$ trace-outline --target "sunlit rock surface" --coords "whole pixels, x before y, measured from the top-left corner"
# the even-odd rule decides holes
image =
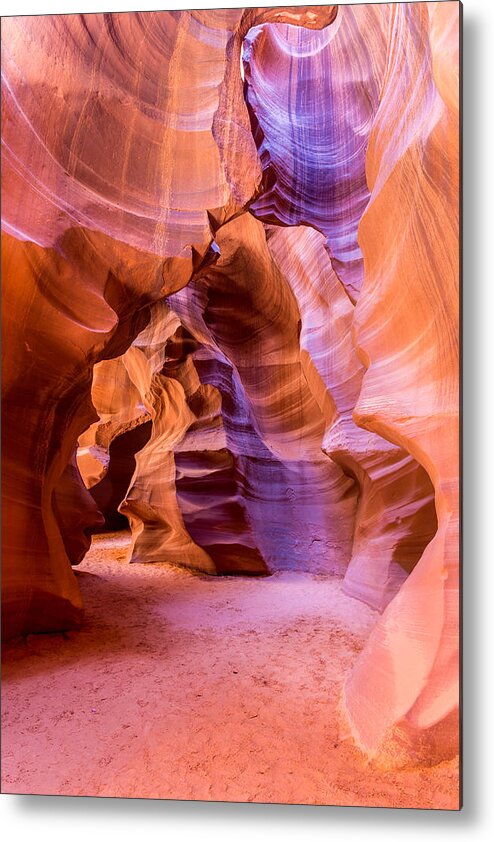
[[[457,727],[459,664],[458,656],[459,590],[459,448],[458,419],[459,401],[458,328],[459,283],[458,90],[454,74],[458,66],[458,24],[456,4],[392,6],[392,30],[397,34],[388,52],[386,80],[367,149],[367,170],[371,199],[358,229],[365,263],[365,279],[355,318],[355,342],[367,369],[354,413],[357,423],[405,448],[424,466],[434,486],[438,529],[418,564],[378,623],[346,687],[346,704],[357,739],[375,752],[397,721],[401,720],[406,741],[416,742],[416,734],[428,730],[437,753],[451,751]],[[451,63],[452,75],[445,69]]]
[[[346,592],[383,612],[345,685],[342,706],[344,727],[362,749],[397,764],[425,753],[432,763],[457,751],[458,643],[458,6],[457,2],[11,18],[2,20],[3,512],[3,619],[6,635],[79,627],[84,613],[72,566],[83,559],[92,532],[128,522],[132,533],[130,562],[170,562],[211,574],[264,575],[284,570],[340,575]]]

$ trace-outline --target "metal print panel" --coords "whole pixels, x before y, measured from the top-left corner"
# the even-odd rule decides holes
[[[3,558],[2,573],[3,667],[2,784],[3,792],[448,809],[459,809],[459,91],[461,6],[457,1],[5,17],[2,21]]]

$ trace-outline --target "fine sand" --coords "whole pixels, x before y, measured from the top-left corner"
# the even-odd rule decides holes
[[[2,788],[3,792],[157,798],[436,808],[457,808],[458,762],[451,761],[432,768],[417,768],[388,772],[372,767],[350,741],[341,739],[338,703],[342,680],[356,657],[377,616],[370,608],[340,593],[341,580],[304,574],[279,574],[262,579],[199,576],[164,564],[127,565],[128,533],[97,535],[84,562],[76,569],[87,611],[83,630],[62,635],[33,635],[4,646],[2,725]]]

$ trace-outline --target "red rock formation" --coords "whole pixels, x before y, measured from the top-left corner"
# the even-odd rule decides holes
[[[458,3],[443,3],[14,18],[3,20],[2,227],[4,363],[3,434],[4,519],[3,616],[7,634],[76,628],[82,617],[82,601],[70,566],[83,558],[91,531],[103,527],[96,501],[109,522],[119,509],[132,525],[132,561],[170,561],[212,573],[263,573],[286,569],[344,573],[344,590],[384,611],[344,688],[343,708],[349,731],[364,750],[399,762],[398,741],[437,759],[456,749],[458,654],[458,78]]]
[[[369,198],[365,167],[368,137],[378,105],[385,64],[389,5],[369,5],[341,6],[333,25],[317,33],[286,26],[253,28],[245,40],[243,55],[246,83],[246,97],[263,167],[263,190],[251,208],[260,219],[286,225],[307,224],[324,233],[328,240],[333,266],[353,299],[357,298],[363,276],[362,258],[357,238],[358,225]]]
[[[133,537],[131,561],[162,561],[177,562],[212,573],[216,571],[211,560],[194,542],[185,529],[178,504],[175,483],[175,469],[174,450],[181,441],[188,429],[198,419],[188,404],[202,388],[198,378],[191,369],[180,377],[166,377],[167,348],[169,354],[169,340],[175,336],[179,321],[164,305],[154,308],[152,320],[149,326],[138,338],[137,343],[130,348],[123,361],[131,379],[138,389],[141,403],[146,408],[153,425],[149,441],[136,457],[136,468],[119,510],[129,518]]]
[[[348,563],[356,492],[351,481],[321,452],[325,421],[305,377],[300,355],[299,338],[300,315],[296,300],[268,249],[263,225],[249,215],[243,215],[221,227],[215,236],[220,255],[214,266],[198,282],[192,282],[168,301],[188,329],[221,361],[225,359],[234,370],[235,384],[220,386],[220,390],[234,392],[235,408],[232,413],[236,427],[227,431],[229,449],[237,458],[237,467],[255,492],[248,495],[264,502],[262,515],[248,504],[255,531],[284,525],[284,544],[292,544],[292,556],[302,534],[307,536],[306,561],[274,560],[272,547],[266,554],[272,559],[271,568],[314,566],[321,570]],[[316,560],[315,546],[319,542],[325,547],[325,558]],[[270,484],[266,489],[266,463],[274,468]],[[299,511],[294,517],[288,506],[291,497]],[[287,505],[284,510],[275,501],[284,498]],[[239,417],[245,416],[243,429],[238,426]],[[262,516],[264,529],[259,522]]]
[[[458,69],[458,4],[393,6],[390,19],[395,36],[388,52],[385,82],[369,143],[366,166],[372,198],[360,224],[359,237],[365,261],[365,280],[356,315],[356,344],[367,369],[354,413],[357,423],[402,446],[426,469],[434,486],[438,530],[418,564],[378,623],[346,687],[346,705],[354,734],[369,751],[376,751],[398,722],[408,741],[417,746],[417,731],[421,736],[421,749],[435,757],[456,750],[459,669],[458,654],[459,606],[458,579],[459,404],[458,321],[459,240],[458,87],[445,65],[449,60]]]
[[[64,628],[80,623],[82,606],[53,507],[55,488],[73,456],[77,438],[94,419],[89,392],[93,364],[122,353],[145,324],[148,304],[184,285],[199,266],[211,243],[209,208],[224,218],[250,200],[261,177],[251,133],[244,134],[242,169],[226,168],[213,134],[222,134],[217,122],[249,125],[244,101],[227,95],[233,90],[228,51],[246,28],[280,11],[225,10],[209,14],[201,12],[8,18],[2,24],[2,190],[4,330],[5,365],[3,410],[5,517],[11,528],[4,534],[3,621],[9,633]],[[311,12],[303,8],[287,18],[319,26],[328,21],[328,10]]]
[[[352,561],[345,581],[351,592],[386,602],[400,584],[386,579],[389,562],[381,556],[376,578],[359,553],[359,529],[370,562],[373,542],[371,518],[386,510],[378,542],[386,541],[384,525],[410,536],[401,546],[411,563],[416,562],[434,530],[428,477],[409,458],[423,466],[434,486],[438,531],[378,625],[346,686],[345,707],[353,737],[371,754],[388,741],[392,762],[401,762],[393,736],[417,746],[417,731],[421,734],[421,750],[436,757],[456,749],[458,690],[458,319],[458,6],[454,4],[340,8],[339,25],[317,36],[266,29],[249,34],[245,63],[253,128],[264,165],[264,191],[251,209],[268,222],[310,224],[324,233],[332,267],[358,305],[352,329],[356,337],[355,348],[366,370],[355,404],[345,377],[347,407],[357,424],[402,449],[378,444],[376,464],[373,442],[357,434],[349,447],[347,423],[332,424],[333,409],[316,385],[329,413],[329,453],[347,462],[375,463],[368,497],[360,468],[362,493]],[[304,83],[311,73],[325,89],[330,106],[329,122],[306,120],[316,109],[307,102]],[[286,67],[284,89],[269,71],[277,62]],[[363,252],[364,285],[359,299],[358,247]],[[293,127],[289,152],[284,149],[282,125]],[[279,245],[279,263],[290,266],[285,243]],[[393,518],[392,497],[405,518]],[[335,142],[327,124],[341,125]],[[347,73],[361,71],[348,90]],[[343,241],[337,223],[345,219]],[[378,48],[384,33],[388,49]],[[314,324],[309,322],[310,338],[314,341]],[[292,273],[299,285],[303,273]],[[363,185],[364,162],[368,194]],[[386,489],[380,500],[379,485]]]
[[[437,525],[433,500],[433,489],[427,474],[407,452],[372,432],[364,432],[353,422],[352,413],[360,391],[364,370],[355,350],[352,335],[354,307],[332,266],[323,235],[309,228],[272,229],[268,241],[269,248],[290,284],[299,306],[302,319],[300,339],[301,357],[305,377],[325,417],[326,427],[322,446],[324,451],[358,482],[360,493],[356,516],[351,560],[345,575],[344,590],[380,610],[393,598],[434,535]]]

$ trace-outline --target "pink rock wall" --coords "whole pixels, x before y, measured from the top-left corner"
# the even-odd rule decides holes
[[[131,561],[170,561],[211,573],[264,574],[287,569],[342,575],[345,592],[384,611],[345,686],[342,710],[348,731],[364,750],[398,764],[423,753],[439,759],[457,750],[458,655],[458,3],[413,4],[15,18],[2,21],[2,237],[4,361],[3,396],[3,617],[7,634],[74,628],[82,622],[83,606],[71,565],[79,562],[104,518],[125,514],[132,531]],[[140,427],[147,431],[135,454],[125,437]]]
[[[375,751],[398,721],[407,737],[428,731],[437,754],[451,751],[457,727],[459,666],[458,653],[459,597],[459,440],[458,427],[459,393],[458,327],[459,283],[458,86],[458,21],[456,4],[393,7],[392,26],[396,36],[388,52],[386,78],[369,143],[366,168],[372,197],[360,224],[359,238],[364,256],[365,280],[355,319],[356,346],[367,367],[354,415],[359,425],[372,430],[407,449],[426,470],[434,486],[438,529],[418,564],[378,623],[347,685],[346,699],[350,720],[360,742]],[[407,80],[408,103],[404,112],[403,81]],[[374,664],[380,664],[378,679]]]

